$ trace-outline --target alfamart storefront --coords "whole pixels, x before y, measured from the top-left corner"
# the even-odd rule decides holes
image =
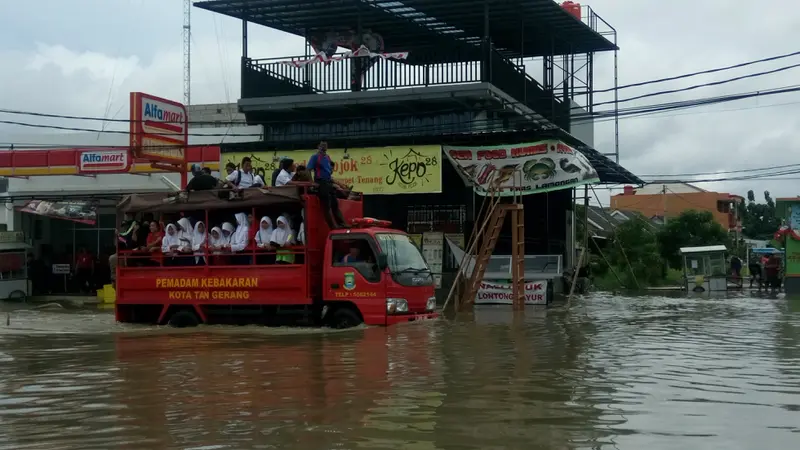
[[[526,223],[526,280],[531,292],[526,292],[530,303],[542,303],[549,284],[561,277],[565,253],[573,251],[571,222],[568,218],[572,208],[572,187],[600,182],[598,173],[581,153],[556,139],[511,145],[464,147],[433,145],[355,148],[331,148],[328,152],[335,166],[334,178],[365,194],[365,215],[390,220],[394,227],[406,230],[418,244],[436,276],[438,287],[447,287],[447,274],[454,271],[460,261],[455,258],[453,248],[464,248],[483,197],[493,188],[502,188],[503,196],[511,196],[515,191],[524,196]],[[222,147],[220,168],[231,162],[238,167],[245,156],[251,158],[254,170],[269,184],[273,171],[284,157],[292,158],[297,165],[304,165],[317,150],[239,150],[236,145]],[[487,273],[487,279],[501,281],[510,277],[509,251],[510,233],[503,233]],[[485,298],[493,303],[502,297],[503,283],[496,282],[487,287]]]

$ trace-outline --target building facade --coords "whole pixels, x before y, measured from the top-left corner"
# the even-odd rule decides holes
[[[421,236],[423,251],[442,260],[444,234],[466,240],[472,231],[482,199],[442,152],[443,147],[479,148],[506,147],[545,140],[560,141],[578,150],[597,171],[602,182],[642,183],[639,179],[593,148],[592,63],[595,52],[616,52],[615,31],[603,32],[597,25],[606,23],[590,9],[567,11],[552,0],[526,0],[512,3],[472,1],[460,2],[457,8],[442,0],[415,0],[399,6],[389,3],[340,2],[310,1],[287,10],[282,0],[268,0],[256,2],[214,1],[195,2],[196,7],[242,20],[241,97],[237,103],[248,124],[264,126],[264,139],[258,142],[222,145],[223,162],[235,162],[248,155],[267,173],[282,155],[304,162],[322,139],[335,151],[339,177],[357,181],[361,177],[396,181],[400,173],[391,167],[418,167],[428,161],[428,181],[403,177],[414,188],[400,189],[396,183],[365,194],[365,215],[390,219],[394,226]],[[527,255],[560,255],[571,265],[574,244],[573,185],[523,196]],[[247,30],[253,23],[306,38],[306,54],[265,59],[248,53]],[[505,227],[496,247],[499,254],[510,252],[510,227]],[[528,67],[541,64],[541,76],[531,74]],[[415,161],[401,159],[412,154]]]
[[[743,197],[734,194],[709,191],[687,183],[665,181],[650,183],[636,190],[633,186],[625,186],[623,193],[611,196],[611,208],[622,210],[636,211],[648,218],[660,218],[668,220],[678,216],[685,211],[692,210],[710,212],[716,221],[726,230],[732,233],[741,233],[741,219],[739,215],[737,205],[744,200]]]
[[[128,150],[129,136],[123,132],[99,133],[39,134],[28,136],[16,136],[12,139],[17,142],[35,142],[37,147],[28,145],[0,150],[0,231],[23,231],[37,258],[45,252],[70,263],[77,249],[83,247],[96,255],[108,254],[114,246],[114,232],[117,221],[115,205],[123,195],[138,192],[167,191],[170,183],[180,184],[180,175],[153,169],[148,162],[133,160],[127,173],[80,174],[78,155],[87,150]],[[262,127],[243,125],[241,116],[234,114],[235,107],[229,104],[189,106],[189,146],[187,150],[187,165],[198,164],[218,173],[220,158],[219,144],[257,139],[262,135]],[[28,213],[24,207],[30,202],[38,200],[53,202],[87,200],[96,207],[96,220],[93,225]],[[219,127],[213,126],[218,120],[224,124]]]

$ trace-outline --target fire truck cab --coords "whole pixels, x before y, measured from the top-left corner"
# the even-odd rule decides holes
[[[274,250],[259,248],[251,237],[249,246],[240,252],[220,251],[209,245],[197,245],[181,254],[118,248],[116,318],[120,322],[167,324],[179,327],[193,326],[202,323],[320,324],[338,328],[366,325],[387,325],[437,317],[433,276],[420,251],[404,232],[390,228],[390,223],[364,217],[361,198],[340,200],[340,208],[352,228],[330,230],[323,219],[320,201],[310,190],[312,185],[243,190],[231,199],[227,191],[201,191],[177,194],[137,194],[126,197],[119,205],[119,213],[127,215],[125,228],[145,213],[165,225],[189,218],[193,225],[202,222],[207,230],[233,220],[236,213],[246,213],[249,217],[250,236],[254,235],[260,217],[270,217],[273,222],[280,216],[303,219],[306,241]],[[276,261],[276,251],[293,254],[292,262]],[[297,234],[298,224],[291,231]]]

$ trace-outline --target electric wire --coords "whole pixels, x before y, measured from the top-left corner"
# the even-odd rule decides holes
[[[754,172],[768,170],[780,169],[800,166],[800,162],[795,164],[789,164],[755,168],[742,169],[725,171],[702,172],[690,173],[664,174],[648,174],[638,175],[641,177],[670,179],[676,177],[684,177],[695,176],[724,174],[739,173]]]
[[[800,67],[800,64],[795,64],[755,73],[747,74],[727,79],[710,82],[669,90],[654,92],[616,101],[610,101],[592,104],[592,108],[598,106],[631,101],[654,96],[683,92],[711,86],[715,86],[732,82],[776,73]],[[732,66],[723,67],[671,77],[642,82],[624,86],[629,87],[639,86],[684,78],[701,74],[712,73],[767,61],[775,60],[792,56],[800,55],[800,51],[788,54],[742,63]],[[66,119],[110,122],[107,118],[58,114],[50,114],[27,111],[22,111],[7,109],[0,109],[0,113],[13,114],[18,114]],[[599,112],[585,113],[590,117],[615,114],[616,110],[608,110]],[[189,121],[190,124],[198,124],[212,125],[216,123],[211,121]],[[117,119],[113,122],[131,122],[131,120]],[[511,104],[525,105],[524,102],[515,101]],[[580,118],[581,114],[574,114],[572,118]],[[594,90],[595,93],[604,92],[609,90]],[[578,106],[572,109],[584,109],[585,107]],[[397,113],[402,116],[405,113]]]
[[[715,73],[744,67],[756,64],[778,60],[800,55],[800,51],[759,59],[752,60],[737,64],[688,73],[669,77],[650,80],[619,86],[615,88],[602,89],[592,91],[595,93],[613,92],[614,90],[618,90],[671,81],[702,75]]]
[[[800,86],[788,86],[773,89],[721,96],[635,107],[625,110],[620,110],[620,118],[632,115],[651,114],[663,111],[668,111],[728,102],[757,97],[800,92]],[[53,129],[65,131],[80,131],[96,133],[129,134],[127,130],[103,130],[95,128],[75,127],[32,123],[17,121],[0,120],[0,124],[12,125],[25,127]],[[129,119],[107,119],[85,116],[73,116],[25,111],[6,110],[2,109],[1,113],[65,119],[88,120],[100,120],[130,123]],[[410,131],[441,131],[442,126],[438,124],[419,124],[378,131],[379,135],[396,134],[404,134]],[[189,136],[222,137],[250,137],[261,138],[261,133],[195,133],[188,133]],[[369,137],[377,132],[370,130],[361,133],[344,129],[342,133],[329,133],[328,136],[350,138]],[[460,123],[461,126],[474,126],[484,124],[488,130],[494,128],[494,119],[471,119]],[[294,135],[306,136],[307,132],[281,133],[282,137],[290,137]],[[588,114],[602,117],[604,112]],[[278,123],[269,123],[264,126],[275,125]],[[372,118],[382,117],[377,115]],[[319,119],[329,121],[331,119]]]

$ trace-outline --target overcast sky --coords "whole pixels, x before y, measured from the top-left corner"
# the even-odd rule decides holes
[[[182,0],[29,0],[24,2],[0,1],[0,90],[0,108],[16,109],[76,115],[127,118],[128,92],[141,91],[177,100],[182,100]],[[800,11],[786,4],[769,6],[746,0],[592,0],[586,3],[619,31],[619,84],[633,83],[797,51],[800,34]],[[785,94],[639,118],[622,118],[620,129],[621,164],[638,175],[724,171],[800,163],[800,94]],[[194,8],[192,12],[192,103],[234,102],[238,99],[241,46],[241,22]],[[682,93],[655,97],[621,105],[649,104],[796,85],[800,68],[780,73]],[[250,25],[250,55],[256,57],[289,56],[303,54],[303,39]],[[800,56],[733,71],[620,91],[620,98],[712,81],[800,62]],[[774,181],[756,180],[700,184],[706,189],[743,194],[749,189],[771,191],[774,196],[800,195],[800,175],[798,180]],[[597,56],[595,88],[612,87],[613,64],[611,54]],[[602,152],[613,152],[613,127],[608,122],[596,126],[596,147]],[[33,130],[0,125],[0,142],[14,141]],[[34,118],[0,114],[0,120],[42,122]],[[98,123],[64,122],[60,125],[98,127]]]

